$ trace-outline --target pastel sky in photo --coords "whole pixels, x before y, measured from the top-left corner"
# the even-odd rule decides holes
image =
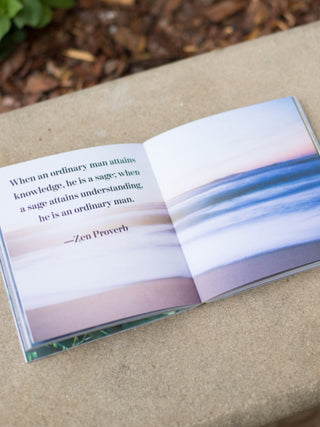
[[[288,97],[208,117],[176,128],[153,138],[145,144],[150,159],[165,199],[169,200],[186,192],[205,184],[228,176],[314,153],[316,150],[303,122],[293,99]]]

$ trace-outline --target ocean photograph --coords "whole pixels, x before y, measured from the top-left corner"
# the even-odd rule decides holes
[[[298,103],[294,98],[289,97],[215,115],[189,123],[154,137],[142,145],[102,147],[86,151],[86,162],[96,162],[98,157],[109,159],[118,151],[137,161],[132,171],[127,165],[123,170],[112,164],[108,173],[113,173],[114,184],[125,186],[114,196],[108,195],[105,183],[87,171],[80,178],[74,175],[79,183],[78,198],[65,204],[72,214],[45,222],[37,222],[35,216],[7,215],[1,221],[7,225],[3,230],[17,291],[29,326],[32,342],[41,343],[92,328],[102,328],[108,323],[127,321],[132,318],[198,304],[256,283],[261,283],[281,273],[320,261],[320,162],[317,144]],[[36,165],[56,170],[58,164],[83,164],[84,153],[79,151],[76,162],[72,153],[24,164],[24,177]],[[67,195],[76,193],[68,184],[62,191]],[[12,177],[11,167],[2,172]],[[61,178],[53,183],[66,182]],[[131,203],[118,203],[124,199]]]
[[[318,154],[313,154],[226,177],[192,190],[170,201],[169,208],[181,243],[200,294],[203,300],[210,299],[230,290],[294,268],[315,262],[320,259],[320,162]]]
[[[255,282],[263,282],[276,275],[320,260],[320,229],[319,225],[320,203],[320,162],[316,143],[296,98],[288,97],[215,115],[186,124],[153,138],[146,143],[147,152],[174,225],[189,268],[194,279],[202,301],[206,301]],[[165,172],[162,167],[165,162]]]

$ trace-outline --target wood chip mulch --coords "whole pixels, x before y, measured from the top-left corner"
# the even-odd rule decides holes
[[[5,112],[46,99],[54,97],[177,60],[224,47],[243,41],[315,21],[320,18],[320,0],[78,0],[76,8],[68,11],[56,10],[52,24],[41,30],[29,30],[27,40],[16,47],[12,54],[0,66],[0,112]]]

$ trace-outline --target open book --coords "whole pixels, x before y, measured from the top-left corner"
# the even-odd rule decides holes
[[[299,103],[295,98],[288,97],[204,118],[165,132],[141,144],[106,145],[64,153],[0,168],[0,254],[3,273],[25,356],[28,361],[160,318],[194,306],[233,294],[317,265],[320,260],[320,169],[319,146]]]

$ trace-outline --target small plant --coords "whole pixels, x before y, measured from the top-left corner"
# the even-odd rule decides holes
[[[0,43],[6,35],[8,36],[10,32],[21,31],[26,25],[34,28],[41,28],[47,25],[52,20],[52,8],[69,8],[74,6],[76,0],[0,0]]]

